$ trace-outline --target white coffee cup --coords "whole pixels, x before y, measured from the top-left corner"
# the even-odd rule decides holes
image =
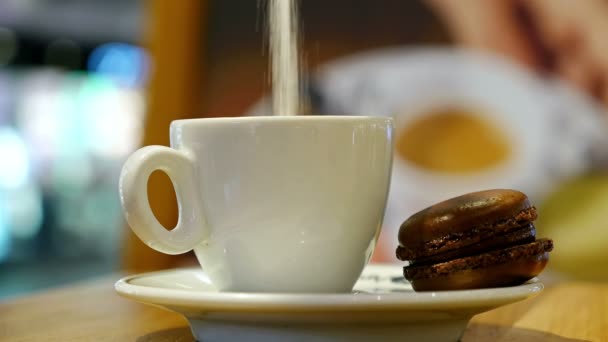
[[[120,198],[127,221],[137,236],[151,248],[167,254],[178,254],[193,250],[206,273],[219,291],[259,292],[346,292],[351,290],[374,250],[381,227],[389,190],[393,155],[393,124],[391,118],[351,116],[276,116],[177,120],[170,127],[171,147],[147,146],[133,153],[125,163],[120,178]],[[156,170],[163,170],[173,181],[179,205],[179,219],[176,227],[170,232],[158,222],[151,211],[147,196],[147,184],[150,174]]]

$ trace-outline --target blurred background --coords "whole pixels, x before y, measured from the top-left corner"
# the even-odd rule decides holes
[[[608,209],[606,105],[608,101],[608,41],[608,4],[594,0],[575,5],[569,1],[460,0],[403,1],[397,0],[307,0],[300,3],[305,84],[306,115],[342,114],[395,116],[396,125],[395,169],[385,224],[372,262],[395,262],[396,230],[409,215],[435,202],[463,192],[492,187],[511,187],[527,192],[539,209],[538,234],[553,238],[556,245],[548,273],[556,276],[601,281],[608,279],[607,260],[608,226],[602,216]],[[8,0],[0,2],[0,299],[122,270],[140,271],[196,264],[193,255],[165,256],[146,248],[125,226],[116,189],[120,169],[127,156],[140,145],[169,144],[168,124],[174,119],[221,116],[268,115],[269,78],[265,31],[265,1],[252,0],[184,0],[177,2],[157,0]],[[166,175],[154,174],[149,182],[150,202],[159,220],[169,228],[177,221],[175,198]]]
[[[32,290],[57,285],[110,271],[118,266],[124,231],[116,187],[118,171],[126,155],[139,145],[145,116],[144,89],[147,78],[149,55],[141,46],[144,17],[141,1],[0,1],[0,297],[10,296]]]

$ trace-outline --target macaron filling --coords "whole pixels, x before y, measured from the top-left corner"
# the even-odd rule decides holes
[[[406,240],[406,245],[402,243],[398,247],[396,252],[398,260],[414,262],[421,259],[442,254],[451,250],[478,244],[482,241],[490,239],[499,235],[524,229],[529,226],[533,227],[532,223],[537,217],[537,212],[535,207],[531,206],[521,211],[516,215],[500,219],[474,227],[471,227],[465,231],[451,232],[438,238],[423,242],[422,246],[416,246],[413,244],[408,244],[406,239],[399,240]]]
[[[539,260],[548,259],[548,254],[553,248],[553,242],[549,239],[540,239],[533,242],[521,245],[514,246],[477,255],[451,260],[446,262],[422,266],[409,266],[404,268],[404,274],[408,280],[414,280],[424,278],[432,278],[441,276],[464,270],[472,270],[510,262],[519,259],[532,257]]]
[[[448,251],[427,257],[420,258],[410,261],[409,265],[416,266],[427,265],[444,262],[450,260],[484,253],[501,248],[505,248],[535,241],[536,234],[536,230],[533,224],[529,223],[513,231],[509,231],[505,233],[496,235],[469,246],[466,248],[460,248]]]

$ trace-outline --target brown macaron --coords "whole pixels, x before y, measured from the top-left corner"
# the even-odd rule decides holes
[[[520,284],[538,275],[548,263],[548,253],[554,248],[550,239],[536,239],[536,232],[533,222],[537,217],[536,207],[532,206],[524,193],[514,190],[496,189],[471,193],[456,197],[431,206],[413,215],[402,224],[399,231],[399,246],[396,251],[398,259],[410,262],[404,269],[404,275],[416,291],[454,290],[510,286]]]

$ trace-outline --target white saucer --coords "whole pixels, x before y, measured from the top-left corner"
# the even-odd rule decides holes
[[[336,294],[221,293],[216,290],[201,268],[169,270],[125,277],[115,284],[115,289],[120,295],[146,304],[163,307],[184,315],[189,321],[194,335],[198,341],[398,341],[457,341],[473,315],[510,303],[522,300],[539,293],[544,287],[536,278],[520,286],[490,289],[415,293],[403,278],[401,266],[395,265],[371,265],[366,268],[352,293]]]

